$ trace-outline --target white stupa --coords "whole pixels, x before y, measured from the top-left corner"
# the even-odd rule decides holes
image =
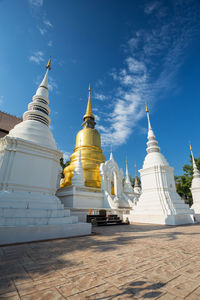
[[[33,101],[28,105],[28,109],[23,116],[23,121],[14,127],[9,134],[0,140],[0,239],[0,244],[4,244],[37,240],[54,238],[78,235],[89,234],[91,229],[89,224],[79,224],[76,217],[72,217],[69,210],[64,210],[63,205],[55,195],[57,180],[59,169],[59,163],[62,153],[58,150],[52,134],[49,128],[50,120],[49,115],[50,111],[49,107],[48,90],[48,72],[51,67],[51,61],[49,60],[46,73],[36,93],[33,97]]]
[[[131,213],[130,221],[132,222],[149,223],[174,225],[185,224],[194,222],[193,215],[193,210],[189,209],[189,206],[182,201],[180,197],[176,192],[176,188],[175,183],[173,169],[168,163],[165,158],[161,153],[153,131],[150,122],[148,109],[146,108],[148,123],[148,131],[147,154],[143,163],[143,167],[140,171],[141,178],[142,192],[136,207],[135,207]]]
[[[192,157],[193,169],[193,176],[191,189],[193,201],[193,204],[191,208],[194,210],[195,216],[195,221],[200,222],[200,173],[196,165],[196,163],[193,154],[191,145],[190,144],[190,149]]]
[[[79,154],[77,162],[75,168],[73,172],[72,185],[83,187],[84,187],[84,181],[85,183],[84,176],[84,171],[82,166],[81,157],[81,151],[79,148]]]

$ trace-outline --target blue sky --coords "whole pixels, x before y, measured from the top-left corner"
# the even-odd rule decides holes
[[[101,134],[103,150],[107,160],[109,157],[110,145],[113,144],[114,156],[120,167],[124,168],[126,156],[128,160],[130,174],[133,174],[135,161],[140,169],[146,154],[147,124],[145,113],[145,102],[149,106],[151,122],[162,152],[175,170],[175,174],[182,174],[182,165],[189,161],[189,140],[192,144],[194,155],[198,157],[200,149],[199,129],[200,93],[200,2],[196,0],[170,0],[166,1],[130,0],[58,0],[0,0],[0,110],[19,116],[23,114],[45,72],[45,66],[50,54],[52,58],[52,69],[49,75],[50,88],[51,128],[59,148],[67,154],[71,154],[75,144],[76,133],[81,129],[82,119],[86,109],[89,83],[92,87],[92,104],[98,128]]]

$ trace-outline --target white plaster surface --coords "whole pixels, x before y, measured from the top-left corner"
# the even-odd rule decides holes
[[[173,168],[169,166],[168,162],[161,153],[150,123],[149,116],[147,113],[149,128],[148,132],[147,153],[144,162],[143,167],[140,171],[142,190],[141,195],[137,204],[130,213],[130,222],[135,222],[160,224],[177,225],[195,222],[193,216],[194,212],[189,206],[182,201],[176,190]]]
[[[78,236],[87,235],[91,234],[91,224],[87,223],[77,223],[72,224],[50,224],[46,225],[12,226],[0,226],[0,245],[6,244],[35,241],[51,239],[71,237],[72,236]]]
[[[64,206],[55,195],[57,187],[58,175],[60,171],[60,160],[62,153],[58,151],[53,136],[50,131],[48,126],[50,122],[48,103],[48,69],[44,78],[38,89],[36,94],[33,98],[33,102],[30,102],[28,111],[24,113],[23,117],[24,121],[17,125],[11,130],[9,135],[0,140],[0,243],[2,244],[71,236],[76,235],[89,234],[92,228],[86,224],[82,226],[78,222],[78,218],[74,216],[70,216],[69,210],[64,210]]]

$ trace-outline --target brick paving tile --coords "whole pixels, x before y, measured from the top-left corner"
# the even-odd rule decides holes
[[[46,290],[30,294],[31,295],[22,296],[21,299],[24,300],[64,300],[65,298],[55,289],[50,289]]]
[[[17,292],[15,291],[16,292],[12,292],[1,295],[0,298],[2,300],[9,300],[7,299],[14,300],[20,300],[20,298]]]
[[[168,226],[136,224],[130,226],[94,227],[95,234],[87,237],[81,237],[0,247],[0,299],[32,299],[36,300],[51,299],[126,299],[146,299],[175,300],[183,299],[192,300],[200,299],[200,224],[189,226]]]

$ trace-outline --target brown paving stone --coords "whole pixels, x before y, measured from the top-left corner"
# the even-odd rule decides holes
[[[7,293],[0,296],[0,299],[3,300],[9,300],[7,299],[14,300],[20,300],[20,298],[17,292],[9,292],[11,293]]]
[[[42,291],[30,294],[31,295],[22,296],[21,299],[24,300],[64,300],[65,298],[55,289],[49,289]]]
[[[81,237],[3,247],[0,247],[0,298],[11,296],[18,297],[17,290],[22,299],[52,299],[62,297],[72,299],[98,299],[113,299],[176,299],[200,299],[200,289],[198,285],[200,281],[200,225],[172,227],[167,226],[147,225],[137,225],[93,228],[98,234],[87,237]],[[143,285],[137,285],[140,281],[144,281]]]

